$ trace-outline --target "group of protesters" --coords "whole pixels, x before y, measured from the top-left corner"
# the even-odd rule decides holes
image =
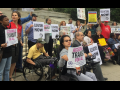
[[[24,41],[23,38],[24,37],[23,33],[23,29],[22,24],[29,22],[26,24],[25,31],[25,32],[28,36],[28,42],[29,52],[27,58],[27,62],[31,63],[31,64],[39,66],[38,65],[38,64],[32,61],[31,58],[35,59],[39,57],[41,55],[41,51],[42,52],[44,56],[53,56],[52,52],[53,48],[53,44],[52,33],[45,33],[45,38],[44,42],[41,38],[37,39],[34,39],[33,36],[33,22],[36,21],[38,16],[36,14],[32,14],[32,12],[27,16],[29,17],[21,18],[21,13],[17,11],[13,11],[11,15],[12,19],[13,20],[9,20],[7,16],[3,15],[1,11],[0,14],[0,47],[3,48],[3,54],[2,59],[0,63],[0,81],[2,81],[2,76],[4,81],[14,81],[14,78],[13,80],[12,76],[16,66],[16,72],[23,72],[22,67],[22,53]],[[117,61],[118,59],[118,50],[119,49],[115,48],[114,44],[119,43],[120,39],[120,35],[117,35],[113,33],[111,33],[111,29],[109,25],[108,26],[108,21],[104,21],[104,23],[101,22],[101,15],[96,25],[91,24],[87,24],[88,27],[86,29],[82,34],[82,26],[83,28],[86,24],[86,19],[83,25],[82,23],[81,25],[80,20],[75,21],[77,22],[76,23],[75,27],[72,23],[72,19],[68,19],[69,23],[67,25],[65,21],[61,21],[60,26],[58,27],[64,26],[68,26],[71,24],[72,26],[70,27],[74,28],[74,30],[70,32],[73,33],[74,37],[74,41],[72,44],[70,36],[66,35],[66,33],[64,30],[60,30],[60,27],[59,29],[61,37],[60,38],[60,44],[59,42],[60,48],[60,53],[59,51],[60,58],[57,66],[64,67],[65,72],[66,70],[66,64],[65,64],[68,60],[68,49],[70,46],[74,47],[83,46],[84,48],[84,53],[85,57],[90,56],[92,56],[88,49],[88,46],[94,44],[92,43],[97,43],[101,58],[103,63],[106,63],[106,59],[107,60],[111,59],[114,65],[115,63],[116,65],[116,61],[119,65],[120,63],[120,62]],[[79,76],[75,76],[81,81],[97,81],[98,78],[100,81],[104,81],[108,79],[106,78],[104,78],[99,64],[98,63],[95,67],[97,68],[93,70],[93,73],[89,72],[86,72],[86,74],[82,74]],[[5,43],[5,29],[14,29],[16,28],[17,29],[18,37],[18,44],[17,44],[7,47],[7,43]],[[106,55],[105,50],[107,46],[107,48],[109,48],[113,51],[114,55],[109,58]],[[105,38],[106,42],[107,42],[106,47],[100,46],[98,39],[100,39],[101,38]],[[52,22],[50,18],[47,18],[46,21],[46,25],[51,25],[51,21]],[[76,75],[76,71],[74,70],[72,70],[72,74]],[[115,26],[118,24],[115,22],[111,25]],[[70,73],[69,69],[66,73]],[[100,26],[102,28],[99,28],[99,24]]]

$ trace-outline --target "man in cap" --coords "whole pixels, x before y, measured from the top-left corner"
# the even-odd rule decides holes
[[[35,38],[34,40],[33,33],[33,21],[36,21],[38,16],[36,14],[32,14],[32,20],[28,23],[27,23],[25,28],[25,32],[28,36],[28,45],[29,49],[34,45],[35,45],[37,40]]]
[[[101,29],[102,30],[101,35],[103,35],[106,40],[107,41],[110,37],[111,29],[109,25],[108,26],[108,21],[104,21],[104,25],[101,21],[101,16],[100,14],[100,18],[99,22]]]
[[[39,40],[38,38],[36,44],[32,46],[29,50],[29,52],[27,58],[27,62],[33,65],[36,65],[36,63],[31,60],[31,57],[34,61],[35,60],[41,56],[41,53],[44,53],[45,56],[49,56],[46,52],[44,48],[44,44],[47,43],[41,39],[43,38],[39,38]]]

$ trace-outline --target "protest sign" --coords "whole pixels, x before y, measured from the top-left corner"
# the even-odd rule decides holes
[[[65,30],[67,35],[71,36],[70,26],[62,26],[61,25],[60,30]]]
[[[105,40],[105,38],[102,38],[98,39],[99,43],[101,46],[105,46],[107,44]]]
[[[7,47],[18,43],[17,33],[17,29],[5,29],[5,40],[7,44]]]
[[[52,37],[52,39],[60,38],[59,37],[59,29],[58,24],[51,24]]]
[[[44,30],[44,22],[33,22],[33,35],[34,39],[36,39],[40,38],[45,39]]]
[[[22,11],[29,12],[34,12],[34,9],[32,8],[22,8]]]
[[[70,30],[71,32],[75,30],[75,28],[73,24],[66,24],[66,26],[70,26]]]
[[[120,26],[111,26],[111,33],[113,33],[120,34]]]
[[[49,25],[44,25],[44,33],[51,33],[51,26]]]
[[[77,15],[78,19],[82,19],[85,20],[85,8],[77,8]]]
[[[117,48],[117,50],[120,45],[120,43],[118,43],[113,45],[115,45],[115,48]]]
[[[89,51],[92,55],[92,58],[96,58],[92,61],[99,62],[100,60],[100,64],[101,66],[102,62],[99,51],[97,43],[93,43],[92,45],[88,46]]]
[[[101,21],[110,21],[110,9],[100,9]]]
[[[81,46],[79,47],[69,47],[68,51],[68,55],[67,68],[75,68],[76,65],[82,66],[86,64],[86,62],[84,54],[83,47]]]
[[[71,33],[71,43],[73,43],[73,39],[74,37],[73,33]]]
[[[97,24],[97,11],[88,11],[88,23],[91,24]]]

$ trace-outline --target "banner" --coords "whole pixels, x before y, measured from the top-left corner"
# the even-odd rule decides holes
[[[91,24],[97,24],[97,11],[88,11],[88,23]]]
[[[101,21],[110,21],[110,9],[100,9]]]
[[[107,44],[105,40],[105,38],[102,38],[98,39],[99,43],[101,46],[105,46]]]
[[[51,24],[52,37],[52,39],[60,38],[59,37],[59,29],[58,24]]]
[[[78,19],[82,19],[85,20],[85,8],[77,8],[77,15]]]
[[[45,39],[44,30],[44,22],[33,22],[33,33],[34,39],[38,39],[39,38]]]
[[[92,45],[88,46],[89,51],[93,56],[91,57],[96,58],[92,61],[99,62],[100,60],[100,64],[101,66],[102,62],[99,51],[97,43],[93,43]]]
[[[111,26],[111,33],[113,33],[120,34],[120,26]]]
[[[86,64],[86,62],[84,54],[83,47],[81,46],[79,47],[69,47],[68,51],[68,55],[67,68],[75,68],[76,65],[82,66]]]
[[[17,33],[17,29],[5,29],[5,40],[7,44],[7,48],[8,47],[10,46],[18,43]]]
[[[66,26],[70,26],[70,28],[71,32],[75,30],[75,28],[73,24],[66,24]]]
[[[25,11],[30,12],[34,12],[34,9],[32,8],[22,8],[22,11],[24,11],[27,12]]]
[[[65,30],[67,35],[71,36],[70,26],[62,26],[61,25],[60,30]]]
[[[44,25],[44,33],[51,33],[51,26],[49,25]]]

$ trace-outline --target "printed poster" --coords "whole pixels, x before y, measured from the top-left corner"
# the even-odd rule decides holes
[[[88,23],[91,24],[97,24],[97,11],[88,11]]]
[[[100,9],[101,21],[110,21],[110,9]]]
[[[51,26],[49,25],[44,25],[44,33],[51,33]]]
[[[59,37],[59,28],[58,24],[51,24],[52,37],[52,39],[60,38]]]
[[[82,19],[85,20],[85,8],[77,8],[77,15],[78,19]]]
[[[61,25],[60,30],[65,30],[67,35],[71,36],[71,33],[70,26],[62,26]]]
[[[22,11],[29,12],[34,12],[34,9],[32,8],[22,8]]]
[[[120,34],[120,26],[111,26],[111,33],[113,33]]]

